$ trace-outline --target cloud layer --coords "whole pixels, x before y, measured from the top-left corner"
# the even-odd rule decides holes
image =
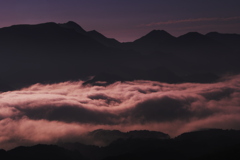
[[[145,129],[159,131],[175,136],[184,132],[205,128],[240,129],[240,74],[226,79],[218,83],[206,84],[193,83],[171,84],[149,81],[117,82],[106,87],[100,86],[86,86],[82,85],[83,81],[75,82],[67,82],[47,85],[37,84],[15,91],[0,93],[0,148],[10,149],[19,145],[30,145],[40,143],[55,143],[59,141],[84,141],[84,135],[88,132],[99,128],[106,129],[117,129],[122,131],[126,131],[138,129]]]

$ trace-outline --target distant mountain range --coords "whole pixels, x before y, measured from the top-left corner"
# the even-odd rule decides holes
[[[8,82],[8,88],[20,88],[24,86],[36,83],[46,83],[59,82],[69,80],[77,80],[81,79],[85,80],[90,76],[100,75],[104,73],[118,77],[116,80],[133,80],[137,79],[150,80],[172,83],[192,82],[209,83],[216,81],[219,75],[226,73],[239,73],[240,69],[240,65],[238,61],[240,57],[240,35],[236,34],[225,34],[214,32],[209,33],[205,35],[195,32],[191,32],[181,36],[175,37],[163,30],[153,30],[146,35],[132,42],[122,43],[112,38],[108,38],[95,30],[91,31],[86,31],[75,22],[70,21],[66,23],[60,24],[51,22],[47,23],[32,25],[16,25],[8,27],[0,28],[0,51],[1,55],[0,64],[0,77],[4,82]],[[108,81],[106,76],[105,80]]]
[[[53,54],[61,52],[61,49],[65,49],[62,52],[69,51],[69,53],[84,54],[90,54],[90,51],[95,52],[100,52],[108,47],[112,48],[131,49],[135,50],[141,53],[151,54],[151,51],[173,51],[174,46],[178,46],[178,53],[182,52],[193,47],[201,47],[201,49],[216,49],[215,52],[225,52],[219,49],[227,49],[227,51],[240,51],[239,43],[240,41],[240,35],[236,34],[224,34],[215,32],[211,32],[205,35],[203,35],[197,32],[190,32],[184,35],[177,37],[175,37],[163,30],[153,30],[146,35],[132,42],[119,43],[116,39],[106,37],[95,30],[87,32],[75,22],[70,21],[66,23],[60,24],[52,22],[34,25],[17,25],[1,28],[0,33],[1,50],[11,52],[19,52],[23,53],[29,51],[32,49],[45,49]],[[15,50],[18,47],[24,50]],[[36,52],[39,50],[33,50]]]
[[[53,145],[45,145],[41,144],[33,146],[25,147],[21,146],[8,151],[0,150],[0,156],[2,160],[15,159],[23,159],[28,160],[33,159],[70,160],[99,160],[103,159],[106,160],[141,159],[139,160],[148,159],[160,159],[183,160],[208,160],[212,159],[225,160],[225,159],[232,160],[240,159],[240,131],[236,130],[207,129],[206,130],[184,133],[175,138],[171,139],[165,134],[160,132],[142,131],[133,131],[125,133],[119,131],[97,130],[90,133],[90,134],[108,136],[114,137],[119,137],[119,135],[129,134],[131,136],[125,139],[120,136],[120,138],[112,141],[109,145],[102,147],[91,145],[87,145],[79,143],[61,143]],[[159,135],[164,138],[158,138]]]

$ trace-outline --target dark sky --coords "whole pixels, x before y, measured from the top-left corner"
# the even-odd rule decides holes
[[[69,20],[74,21],[83,27],[87,31],[95,29],[108,37],[115,38],[120,41],[132,41],[144,35],[154,29],[163,29],[175,36],[181,35],[191,31],[197,31],[201,33],[206,33],[211,31],[215,31],[227,33],[240,33],[240,0],[2,0],[0,3],[0,27],[10,26],[16,24],[33,24],[47,22],[63,23],[69,21]]]

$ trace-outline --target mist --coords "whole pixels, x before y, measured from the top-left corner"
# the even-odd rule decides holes
[[[41,143],[50,144],[60,142],[80,142],[88,144],[97,144],[86,137],[87,133],[96,129],[115,129],[126,132],[132,130],[145,130],[160,131],[169,134],[172,138],[184,132],[210,128],[233,129],[240,129],[240,75],[236,75],[223,78],[220,82],[203,84],[199,83],[192,83],[170,84],[153,81],[137,80],[135,81],[117,82],[107,86],[101,86],[83,85],[84,81],[70,81],[52,84],[37,84],[18,90],[0,93],[0,148],[9,149],[22,145],[31,145]]]

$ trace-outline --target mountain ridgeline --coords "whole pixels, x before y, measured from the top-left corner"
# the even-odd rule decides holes
[[[110,144],[101,147],[93,145],[88,145],[76,142],[74,143],[60,143],[49,145],[40,144],[26,147],[22,146],[7,151],[3,150],[0,150],[0,156],[2,160],[15,159],[19,158],[27,160],[33,159],[70,160],[114,160],[137,159],[141,160],[146,159],[158,159],[181,160],[208,160],[212,159],[225,160],[225,159],[234,160],[240,158],[240,130],[207,129],[205,130],[184,133],[174,138],[171,138],[166,134],[154,131],[137,131],[123,132],[116,130],[97,130],[89,133],[88,135],[95,136],[100,136],[97,138],[103,140],[108,137],[112,140]]]
[[[142,37],[132,42],[121,43],[112,38],[108,38],[95,30],[91,31],[86,31],[75,22],[71,21],[61,24],[51,22],[33,25],[16,25],[8,27],[0,28],[0,50],[1,56],[0,63],[1,67],[0,72],[1,76],[0,78],[3,82],[0,86],[7,82],[7,88],[15,89],[36,83],[47,83],[60,82],[70,80],[86,80],[90,76],[99,76],[94,79],[104,79],[108,85],[116,81],[111,79],[126,81],[133,80],[151,80],[170,83],[179,83],[188,82],[209,83],[217,81],[220,75],[227,73],[239,74],[240,42],[240,35],[236,34],[225,34],[214,32],[209,33],[205,35],[195,32],[191,32],[181,36],[175,37],[163,30],[154,30]],[[93,79],[86,84],[96,84]],[[103,74],[110,76],[109,83],[107,77],[102,77]],[[2,91],[7,91],[4,87]]]

